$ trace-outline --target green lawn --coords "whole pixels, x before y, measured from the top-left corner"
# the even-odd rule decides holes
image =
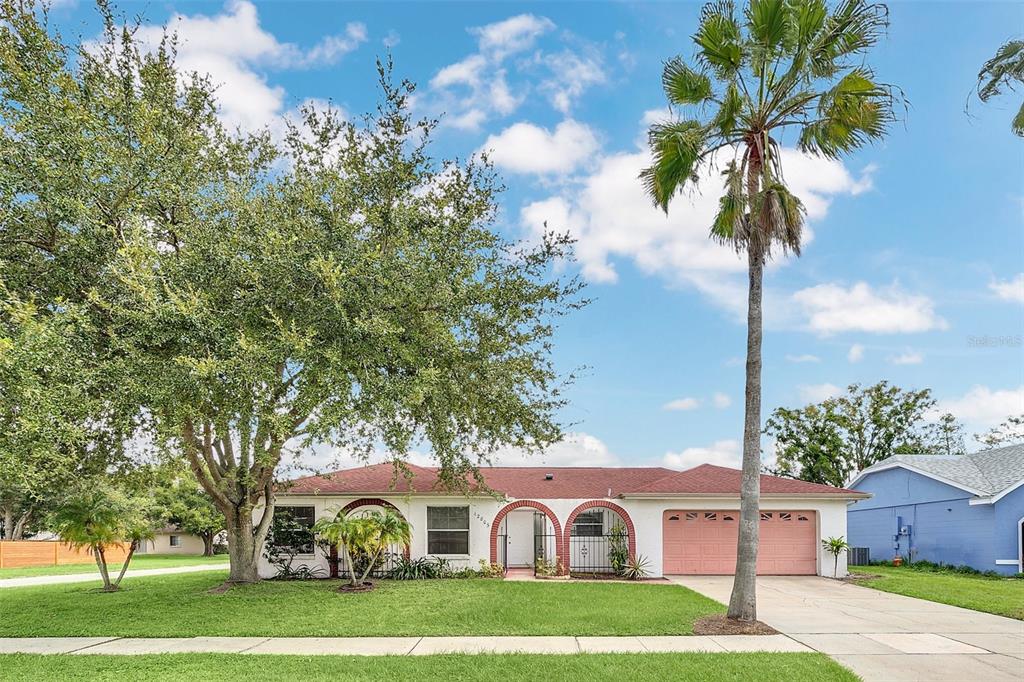
[[[208,572],[133,579],[125,583],[120,593],[100,593],[89,583],[0,589],[0,637],[29,636],[110,636],[135,637],[232,636],[411,636],[444,635],[691,635],[693,622],[706,615],[725,611],[722,605],[685,588],[670,584],[515,582],[483,579],[382,582],[372,593],[338,594],[338,581],[267,581],[216,595],[207,592],[226,578],[226,573]]]
[[[132,560],[129,570],[135,570],[211,564],[227,564],[229,558],[225,555],[210,557],[191,555],[174,555],[149,554],[145,555],[136,555]],[[6,568],[0,569],[0,579],[23,577],[95,573],[99,580],[98,567],[94,563],[74,564],[28,568]],[[121,569],[121,563],[110,565],[110,570],[115,573]]]
[[[687,653],[683,654],[475,655],[444,655],[408,657],[273,656],[217,654],[171,654],[132,656],[59,656],[13,655],[0,656],[0,678],[6,681],[50,679],[104,681],[144,679],[148,682],[217,679],[332,680],[484,680],[632,680],[717,681],[782,680],[855,682],[859,678],[823,654],[787,653]]]
[[[849,568],[854,575],[876,575],[880,578],[860,581],[859,584],[875,589],[1024,620],[1024,579],[1003,579],[944,572],[918,570],[906,567],[878,566],[854,566]]]

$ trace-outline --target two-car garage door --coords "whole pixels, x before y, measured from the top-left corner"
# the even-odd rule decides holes
[[[710,575],[735,573],[739,511],[717,510],[668,510],[663,514],[663,573],[667,575],[678,574]],[[760,536],[757,569],[759,575],[816,575],[817,540],[816,517],[813,511],[773,511],[761,511]]]

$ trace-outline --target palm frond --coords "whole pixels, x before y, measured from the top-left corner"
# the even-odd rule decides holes
[[[884,4],[867,2],[863,0],[845,0],[825,19],[820,30],[808,49],[808,63],[812,76],[816,78],[830,78],[847,66],[847,58],[863,52],[877,43],[888,28],[888,9]]]
[[[742,249],[746,235],[748,231],[746,223],[747,217],[747,205],[744,186],[745,164],[737,164],[731,161],[723,172],[725,192],[719,201],[719,208],[711,228],[711,238],[718,243],[729,245],[738,251]]]
[[[694,40],[698,47],[698,57],[707,67],[711,69],[723,80],[727,80],[737,74],[743,64],[743,41],[739,24],[736,19],[734,3],[730,0],[720,0],[707,4],[702,8],[700,26]]]
[[[1018,111],[1011,123],[1011,128],[1016,135],[1024,137],[1024,103]]]
[[[788,42],[792,34],[791,10],[786,0],[750,0],[745,15],[749,38],[749,48],[751,52],[751,67],[755,75],[761,76],[766,64],[776,57],[784,42]]]
[[[700,104],[712,98],[712,87],[710,79],[704,74],[692,69],[677,56],[665,63],[662,79],[663,88],[670,103],[681,106]]]
[[[1004,87],[1013,89],[1015,84],[1024,83],[1024,40],[1011,40],[1000,47],[995,56],[985,63],[978,75],[978,97],[984,102],[1001,94]]]
[[[654,124],[649,131],[649,143],[653,159],[653,165],[641,172],[640,176],[647,192],[657,206],[667,211],[668,204],[674,194],[687,182],[696,182],[697,177],[696,173],[708,138],[706,130],[697,120],[685,120],[675,122]]]
[[[833,158],[862,146],[872,140],[882,138],[889,124],[895,119],[892,109],[893,96],[889,87],[875,82],[873,73],[867,68],[855,68],[840,79],[833,88],[822,94],[819,100],[817,119],[806,124],[801,131],[799,145],[802,151],[818,154]]]
[[[730,82],[727,86],[721,100],[720,105],[712,120],[712,124],[718,135],[724,138],[731,136],[741,124],[741,120],[743,108],[743,99],[735,82]]]

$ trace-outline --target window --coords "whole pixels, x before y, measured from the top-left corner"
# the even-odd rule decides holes
[[[179,547],[181,544],[180,540],[180,536],[176,535],[169,535],[169,543],[171,547]]]
[[[807,516],[800,514],[802,515],[798,515],[797,520],[799,521],[803,521],[805,522],[809,520]]]
[[[765,521],[770,520],[773,518],[773,514],[769,512],[762,512],[761,511],[760,516],[761,521]]]
[[[713,521],[717,520],[717,513],[713,512],[705,512],[704,515],[704,519],[709,521]]]
[[[573,524],[571,531],[571,536],[592,537],[598,537],[604,535],[604,511],[600,509],[585,511],[578,514]]]
[[[293,549],[296,554],[314,554],[314,535],[312,529],[315,519],[315,508],[311,506],[276,506],[273,519],[271,542],[276,547]]]
[[[780,512],[779,515],[779,519],[783,521],[788,521],[792,520],[792,518],[791,513],[787,512]]]
[[[469,506],[459,506],[457,507],[427,507],[427,554],[452,555],[469,555]]]
[[[724,521],[734,521],[734,516],[729,514],[723,514],[722,519]]]
[[[685,519],[688,521],[692,521],[697,520],[698,516],[698,512],[686,512],[685,515]]]

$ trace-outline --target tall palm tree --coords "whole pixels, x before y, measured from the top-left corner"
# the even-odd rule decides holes
[[[878,82],[862,58],[886,31],[887,7],[859,0],[846,0],[831,8],[824,0],[752,0],[740,17],[732,1],[722,0],[704,5],[694,42],[697,48],[691,64],[676,56],[665,64],[662,81],[668,101],[678,114],[675,119],[653,125],[648,132],[653,164],[640,177],[655,204],[667,212],[672,197],[688,185],[694,185],[708,168],[721,167],[725,188],[716,218],[710,227],[712,238],[747,255],[749,276],[748,321],[741,505],[736,573],[727,616],[741,620],[756,620],[755,576],[758,544],[761,396],[762,282],[764,263],[777,251],[799,254],[804,216],[803,203],[786,188],[780,147],[788,133],[802,152],[836,158],[882,136],[893,119],[894,88]]]
[[[1000,47],[995,56],[986,62],[979,73],[977,86],[979,99],[984,102],[1001,94],[1004,88],[1012,90],[1024,85],[1024,40],[1010,40]],[[1011,123],[1011,128],[1016,135],[1024,137],[1024,105],[1023,103]]]

